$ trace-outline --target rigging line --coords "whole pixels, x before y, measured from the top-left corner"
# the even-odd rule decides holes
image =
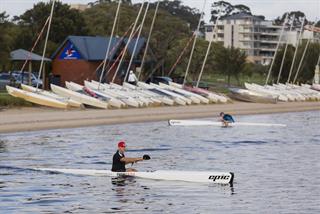
[[[113,47],[108,55],[109,58],[115,50],[115,49],[119,47],[124,38],[128,33],[131,29],[133,25],[133,22],[129,28],[118,41],[114,47]],[[95,72],[99,71],[97,70],[100,69],[104,62],[103,60],[96,69]],[[108,63],[106,67],[108,67],[108,66],[110,62],[109,60]]]
[[[48,39],[50,31],[52,20],[54,8],[55,2],[55,0],[52,1],[52,6],[50,14],[50,18],[47,31],[45,43],[44,47],[43,52],[42,58],[39,71],[38,79],[40,79],[41,75],[44,62],[44,60],[47,44]],[[39,85],[39,81],[37,81],[36,90],[38,90]]]
[[[155,11],[152,21],[150,28],[150,29],[146,45],[143,57],[141,62],[140,71],[138,75],[138,81],[140,78],[141,74],[143,71],[144,64],[147,53],[147,49],[148,51],[151,36],[154,26],[156,18],[158,11],[159,6],[160,4],[160,0],[158,0]]]
[[[125,47],[122,50],[115,61],[114,61],[112,65],[107,72],[108,73],[115,67],[117,62],[118,62],[121,56],[121,58],[126,54],[128,47],[127,49],[128,42]],[[138,31],[140,28],[140,24],[136,29],[136,30],[132,36],[136,36],[135,35]],[[115,78],[117,74],[117,70],[114,74],[111,82],[113,83]]]
[[[23,71],[27,63],[31,58],[31,54],[32,54],[40,39],[44,31],[44,30],[48,23],[50,18],[50,16],[48,16],[48,17],[39,34],[38,35],[38,36],[33,46],[30,51],[30,53],[29,53],[27,58],[24,63],[20,71],[21,72]]]
[[[108,55],[109,58],[116,49],[117,48],[120,46],[121,42],[123,42],[123,41],[125,37],[129,32],[133,26],[133,22],[129,28],[118,41],[116,45],[113,47]],[[102,61],[96,69],[95,72],[96,72],[100,69],[104,62]],[[110,65],[110,61],[112,60],[109,60],[107,64],[106,68]],[[105,68],[104,72],[106,70]],[[108,72],[105,73],[108,74]]]
[[[191,36],[188,42],[178,57],[176,61],[171,68],[168,74],[168,76],[172,76],[171,75],[173,71],[176,67],[180,61],[182,57],[186,51],[187,49],[190,45],[192,41],[195,37],[195,34],[193,34],[192,37]]]
[[[199,32],[202,19],[203,19],[205,6],[206,4],[206,0],[204,0],[202,9],[198,24],[196,31],[193,33],[196,34],[195,37],[192,48],[189,59],[185,74],[183,82],[183,86],[185,85],[186,79],[190,68],[191,62],[193,55],[196,43],[198,36],[198,32]]]

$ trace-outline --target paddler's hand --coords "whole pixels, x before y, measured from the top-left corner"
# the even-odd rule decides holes
[[[150,160],[151,159],[149,155],[145,154],[144,156],[143,154],[143,160]]]

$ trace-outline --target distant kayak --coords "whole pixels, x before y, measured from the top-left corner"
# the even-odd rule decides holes
[[[220,122],[205,120],[169,120],[168,122],[170,126],[225,126],[224,123]],[[275,127],[285,127],[288,125],[284,124],[278,124],[264,123],[260,123],[242,122],[237,122],[233,123],[228,123],[228,126],[256,126]]]

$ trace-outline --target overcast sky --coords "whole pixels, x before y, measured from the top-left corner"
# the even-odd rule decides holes
[[[283,14],[288,11],[295,11],[299,10],[305,13],[308,20],[313,21],[316,19],[319,20],[320,16],[320,0],[224,0],[233,4],[243,4],[249,6],[253,14],[258,15],[264,15],[267,19],[271,20]],[[16,15],[20,15],[28,9],[32,8],[34,3],[41,2],[41,0],[0,0],[0,12],[5,11],[12,16]],[[201,9],[203,4],[204,0],[182,0],[183,4],[196,8]],[[215,1],[211,0],[206,0],[206,7],[205,11],[206,15],[206,21],[210,20],[210,6]],[[62,0],[62,2],[67,3],[73,3],[86,4],[90,2],[94,2],[96,0]],[[142,2],[142,0],[132,0],[133,3]],[[47,2],[50,0],[43,0],[42,1]],[[151,0],[152,2],[156,2],[156,0]]]

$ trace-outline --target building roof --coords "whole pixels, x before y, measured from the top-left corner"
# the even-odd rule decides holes
[[[32,61],[40,61],[42,60],[42,56],[36,54],[23,49],[18,49],[10,52],[10,56],[12,61],[23,61],[27,60]],[[48,58],[44,58],[44,61],[50,61],[52,60]]]
[[[104,60],[107,51],[107,47],[110,41],[110,37],[90,36],[68,36],[65,40],[55,52],[51,58],[55,58],[56,56],[65,45],[68,41],[73,44],[73,48],[80,52],[83,59],[90,61],[97,61]],[[128,38],[126,38],[121,41],[121,38],[112,37],[111,44],[109,52],[112,54],[108,56],[108,60],[113,59],[115,54],[128,42]],[[133,57],[136,57],[140,53],[145,43],[145,38],[140,38],[137,44],[137,47]],[[133,39],[130,43],[128,47],[128,52],[132,56],[135,43],[138,39]],[[120,45],[116,45],[120,43]]]
[[[246,19],[250,18],[254,20],[261,21],[263,21],[263,18],[259,16],[256,16],[245,13],[237,13],[235,14],[221,18],[221,20],[235,20]]]

